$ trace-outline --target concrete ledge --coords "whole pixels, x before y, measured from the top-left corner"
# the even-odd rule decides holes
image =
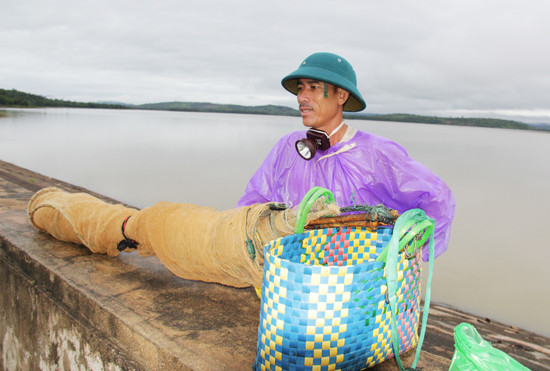
[[[52,185],[73,191],[82,189],[39,175],[0,161],[0,279],[2,283],[0,327],[1,357],[0,370],[67,369],[110,370],[250,370],[255,357],[260,303],[253,289],[237,289],[214,284],[183,280],[170,273],[155,257],[141,258],[134,253],[124,253],[115,258],[91,254],[85,247],[58,241],[43,233],[35,231],[26,220],[25,208],[28,200],[37,189]],[[435,317],[431,319],[420,363],[427,370],[447,369],[454,349],[451,324],[461,319],[445,308],[434,306]],[[392,370],[397,368],[392,359],[378,366],[373,370]],[[404,358],[405,365],[412,363],[413,353],[409,352]]]
[[[53,365],[76,362],[88,369],[100,362],[105,370],[117,366],[121,369],[248,369],[254,360],[258,321],[259,303],[252,289],[241,290],[205,283],[181,280],[165,269],[156,258],[140,258],[135,254],[124,254],[115,259],[89,253],[86,248],[58,241],[29,227],[24,210],[26,202],[32,193],[0,179],[0,187],[3,191],[0,206],[1,231],[0,270],[5,285],[1,304],[4,309],[1,326],[4,338],[11,336],[18,345],[9,349],[3,346],[5,369],[9,368],[10,360],[26,360],[31,369],[39,365]],[[16,355],[18,348],[25,354]]]

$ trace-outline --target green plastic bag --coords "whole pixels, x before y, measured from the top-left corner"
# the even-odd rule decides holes
[[[504,352],[498,349],[492,347],[491,343],[486,341],[480,336],[475,327],[467,323],[461,323],[454,330],[455,350],[450,366],[449,371],[492,371],[511,370],[509,371],[522,370],[529,370]]]

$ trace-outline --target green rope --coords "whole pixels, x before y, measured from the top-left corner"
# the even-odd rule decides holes
[[[326,196],[326,203],[334,203],[334,196],[330,190],[316,186],[314,186],[309,190],[303,198],[298,208],[296,215],[296,220],[294,230],[295,234],[303,233],[309,211],[317,199],[322,196]]]
[[[386,269],[387,285],[388,295],[391,312],[391,333],[393,350],[396,362],[400,370],[405,370],[399,356],[399,342],[397,328],[397,295],[396,297],[398,276],[397,270],[398,266],[397,258],[398,254],[401,249],[403,244],[401,240],[407,240],[409,235],[416,235],[423,229],[428,236],[429,240],[429,271],[423,312],[421,329],[414,360],[410,369],[415,370],[419,359],[427,325],[431,296],[431,286],[433,274],[434,246],[434,235],[435,221],[426,216],[425,212],[419,209],[411,209],[402,214],[395,225],[393,234],[391,239],[384,251],[387,252]]]
[[[250,207],[247,211],[245,219],[245,232],[246,238],[245,245],[248,253],[251,260],[255,263],[256,254],[255,247],[253,241],[249,236],[247,231],[248,221],[248,216],[251,209]]]

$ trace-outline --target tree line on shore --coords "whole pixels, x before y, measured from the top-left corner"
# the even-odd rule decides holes
[[[120,104],[109,104],[86,102],[77,102],[55,99],[51,99],[36,95],[19,91],[14,89],[8,90],[4,89],[0,89],[0,107],[32,108],[47,107],[61,107],[84,108],[111,108],[118,109],[129,108]]]
[[[538,130],[530,125],[516,121],[499,119],[487,118],[448,117],[426,116],[407,114],[387,114],[385,115],[376,115],[368,116],[368,120],[390,121],[403,122],[447,125],[468,126],[497,128],[503,128],[525,130]]]
[[[229,104],[200,103],[196,102],[170,102],[135,105],[116,103],[75,102],[71,101],[45,98],[41,96],[23,92],[14,89],[8,90],[0,88],[0,107],[32,108],[47,107],[92,108],[123,109],[160,110],[199,112],[226,113],[257,114],[273,115],[296,116],[300,115],[298,110],[284,106],[271,105],[255,106],[245,106]],[[550,131],[550,125],[534,126],[516,121],[490,118],[441,117],[406,114],[360,114],[345,114],[344,118],[356,119],[432,124],[467,126],[529,130]]]

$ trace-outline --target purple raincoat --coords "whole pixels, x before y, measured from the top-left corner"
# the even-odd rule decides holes
[[[296,206],[313,186],[323,187],[332,191],[339,206],[345,206],[365,204],[376,205],[381,203],[402,213],[408,209],[420,208],[436,221],[435,238],[435,253],[436,257],[445,251],[449,242],[451,223],[454,216],[455,204],[453,194],[446,184],[426,167],[409,157],[405,149],[396,143],[378,136],[358,131],[349,140],[338,143],[325,151],[318,151],[313,160],[307,161],[299,156],[295,148],[295,141],[305,137],[305,131],[299,131],[287,135],[280,139],[248,183],[244,194],[238,203],[239,206],[268,202],[281,202],[291,206]],[[424,260],[428,260],[428,249],[424,249],[423,256]],[[348,128],[348,133],[353,133],[354,129]]]

